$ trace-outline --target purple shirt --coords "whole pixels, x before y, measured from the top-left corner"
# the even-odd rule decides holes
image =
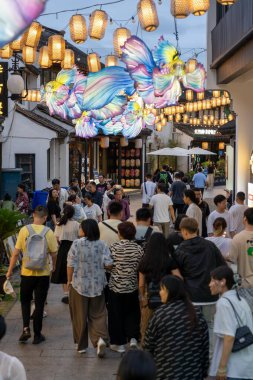
[[[112,200],[109,204],[108,207],[109,209],[110,204],[114,202],[116,202],[121,203],[121,204],[123,208],[122,212],[122,216],[121,221],[123,222],[128,220],[130,216],[130,210],[128,201],[126,199],[122,199],[121,201]]]

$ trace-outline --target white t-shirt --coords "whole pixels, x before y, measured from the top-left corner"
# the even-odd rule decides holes
[[[235,336],[236,330],[238,327],[238,323],[231,305],[228,300],[224,299],[224,297],[228,298],[232,303],[242,322],[242,325],[247,325],[253,333],[253,323],[252,314],[249,306],[245,299],[241,298],[241,301],[238,300],[235,290],[231,290],[224,293],[222,297],[218,301],[216,305],[216,312],[214,320],[214,335],[215,341],[213,357],[209,371],[209,376],[216,376],[222,353],[224,335]],[[253,379],[253,344],[242,350],[230,354],[227,366],[227,377],[239,379]]]
[[[25,370],[23,364],[15,357],[2,352],[0,352],[0,379],[3,380],[25,380],[27,379]]]
[[[227,223],[226,233],[227,237],[230,237],[230,232],[234,232],[233,231],[231,224],[231,216],[227,210],[226,209],[224,213],[220,213],[216,210],[212,212],[211,213],[208,218],[207,226],[207,230],[208,234],[212,234],[213,232],[213,224],[216,219],[220,217],[225,219]]]
[[[59,206],[61,209],[62,212],[63,210],[63,206],[66,201],[67,203],[68,197],[69,195],[67,190],[63,188],[61,188],[59,194]]]
[[[98,221],[98,217],[102,215],[102,211],[98,205],[94,203],[91,207],[86,206],[84,207],[84,211],[86,215],[87,219],[93,219],[97,221]]]
[[[231,245],[232,239],[224,237],[224,236],[214,236],[210,237],[207,237],[206,239],[214,243],[220,251],[225,259],[226,258],[227,258],[229,254],[231,247]]]
[[[202,212],[200,208],[194,203],[191,203],[188,208],[186,212],[186,214],[187,216],[195,219],[198,223],[199,232],[199,236],[202,236]]]
[[[146,181],[141,185],[142,197],[142,203],[145,204],[149,204],[150,201],[152,197],[155,193],[156,188],[156,184],[154,182],[150,181]]]
[[[229,213],[231,216],[231,225],[232,231],[236,231],[237,234],[243,230],[244,230],[243,217],[244,219],[244,211],[249,207],[246,205],[242,205],[235,202],[235,204],[229,209]]]
[[[153,195],[150,201],[150,205],[154,207],[154,211],[153,218],[154,222],[159,223],[165,223],[170,222],[170,217],[169,206],[170,206],[174,205],[170,197],[164,193],[158,193],[160,194]]]

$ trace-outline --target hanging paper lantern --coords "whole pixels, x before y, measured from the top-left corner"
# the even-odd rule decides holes
[[[189,0],[189,7],[190,13],[191,13],[195,16],[201,16],[205,14],[208,10],[210,6],[210,0]]]
[[[216,98],[220,97],[220,91],[218,90],[213,90],[212,93],[213,97]]]
[[[169,115],[168,120],[171,122],[173,122],[173,115]]]
[[[48,52],[50,60],[54,63],[60,63],[62,60],[63,62],[65,51],[65,41],[62,35],[53,35],[48,38]]]
[[[171,12],[172,16],[173,16],[180,19],[185,18],[189,15],[189,4],[188,0],[171,0]]]
[[[197,99],[199,100],[203,100],[205,96],[205,92],[203,90],[202,92],[198,92],[197,95]]]
[[[191,73],[195,71],[197,66],[198,62],[195,58],[193,58],[189,59],[186,63],[186,71],[187,73]]]
[[[108,16],[106,12],[102,10],[94,10],[90,16],[89,33],[90,38],[98,40],[101,40],[104,36],[108,21]]]
[[[141,149],[142,147],[142,139],[137,139],[133,141],[136,143],[135,144],[135,148],[137,149]]]
[[[192,90],[186,90],[185,94],[186,98],[186,100],[191,101],[193,100],[194,95]]]
[[[101,65],[99,55],[98,57],[97,53],[90,53],[87,57],[87,61],[88,67],[90,72],[97,72],[101,70]]]
[[[184,114],[183,117],[183,123],[187,124],[186,123],[188,122],[188,118],[189,119],[187,114]]]
[[[101,148],[105,149],[109,147],[109,137],[102,137],[100,140],[100,144]]]
[[[71,17],[69,24],[70,32],[70,36],[73,42],[77,43],[78,44],[84,43],[87,39],[87,29],[86,22],[85,18],[81,15],[80,14],[76,14]]]
[[[41,95],[40,90],[23,90],[22,94],[22,98],[24,101],[35,102],[40,102],[41,100]]]
[[[224,142],[220,142],[218,147],[220,151],[221,150],[224,150],[225,148],[225,143]]]
[[[202,142],[202,149],[208,149],[209,145],[208,147],[208,142]]]
[[[156,131],[159,132],[162,130],[162,124],[161,123],[157,123],[156,126]]]
[[[10,44],[5,45],[3,48],[0,49],[0,57],[3,59],[8,59],[13,55],[13,51],[10,47]]]
[[[197,104],[198,111],[202,110],[202,101],[198,101]]]
[[[36,58],[36,49],[33,48],[28,46],[24,46],[22,50],[22,55],[23,61],[27,64],[33,64],[35,62]]]
[[[106,67],[113,66],[118,66],[118,58],[114,55],[107,55],[105,61],[105,65]]]
[[[142,29],[146,30],[147,32],[151,32],[155,30],[156,30],[159,25],[159,22],[156,7],[154,0],[140,0],[137,6],[137,11],[140,24]]]
[[[26,31],[24,34],[24,44],[30,47],[34,48],[38,46],[42,31],[42,27],[40,23],[35,21],[34,21]]]
[[[225,6],[230,5],[231,5],[235,4],[237,0],[217,0],[218,2],[219,3]]]
[[[114,31],[113,40],[115,54],[120,57],[122,54],[122,52],[121,47],[123,46],[127,39],[131,37],[131,33],[129,29],[123,27],[119,27],[121,28],[118,28]]]
[[[75,63],[75,56],[73,50],[69,49],[66,49],[65,52],[64,59],[61,63],[61,68],[64,69],[72,69]]]
[[[120,146],[123,147],[127,147],[128,145],[128,139],[124,137],[120,138]]]
[[[48,48],[48,46],[44,46],[40,48],[39,54],[38,63],[41,68],[48,68],[52,66],[52,62],[49,57]]]
[[[21,51],[24,45],[24,35],[22,35],[22,36],[15,40],[10,43],[10,48],[15,52]]]

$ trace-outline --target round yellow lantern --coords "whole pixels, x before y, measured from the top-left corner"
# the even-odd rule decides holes
[[[71,17],[69,24],[70,32],[70,36],[73,42],[80,44],[85,42],[88,36],[87,33],[87,29],[86,22],[85,18],[81,15],[80,14],[76,14]]]
[[[171,12],[172,16],[173,16],[180,19],[185,18],[189,15],[189,4],[188,0],[171,0]]]
[[[59,63],[62,61],[63,61],[65,53],[65,41],[62,35],[53,35],[48,38],[48,52],[50,60],[54,63]]]
[[[123,46],[127,39],[131,37],[131,33],[130,30],[124,27],[120,27],[115,30],[113,36],[113,41],[115,54],[120,57],[122,54],[122,52],[121,47]]]
[[[186,71],[187,73],[191,73],[195,71],[197,66],[198,62],[195,58],[193,58],[189,59],[186,63]]]
[[[140,24],[142,29],[146,30],[147,32],[151,32],[157,29],[158,25],[159,27],[159,22],[156,7],[154,0],[140,0],[138,3],[137,7],[137,11]]]
[[[191,13],[195,16],[201,16],[205,14],[208,10],[210,6],[210,0],[189,0],[189,5],[190,13]]]
[[[106,12],[102,10],[94,10],[91,15],[90,17],[89,32],[88,32],[91,39],[100,40],[104,37],[108,21],[108,16]]]

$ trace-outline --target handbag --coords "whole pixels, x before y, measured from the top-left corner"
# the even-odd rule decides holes
[[[247,325],[243,325],[243,324],[232,302],[228,298],[224,297],[222,298],[226,299],[231,305],[238,323],[238,327],[236,331],[235,336],[234,343],[232,348],[232,352],[236,352],[241,350],[253,344],[253,335],[251,331]]]
[[[162,305],[162,304],[159,292],[160,290],[160,283],[158,282],[151,281],[148,286],[147,290],[147,294],[148,304],[149,309],[154,310],[160,306]]]

